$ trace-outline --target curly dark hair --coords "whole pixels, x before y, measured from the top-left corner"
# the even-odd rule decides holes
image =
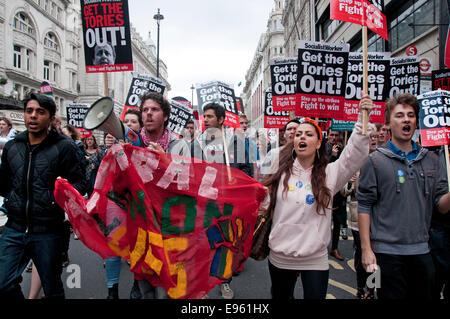
[[[159,104],[163,112],[164,116],[167,116],[167,120],[164,123],[164,128],[166,128],[168,124],[170,115],[171,107],[170,103],[169,102],[162,94],[155,92],[145,92],[140,98],[141,103],[140,106],[140,112],[142,113],[143,110],[142,107],[146,100],[150,99],[154,101]]]

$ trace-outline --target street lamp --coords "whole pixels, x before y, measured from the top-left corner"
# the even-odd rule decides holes
[[[157,60],[157,78],[159,78],[159,47],[160,27],[160,20],[163,20],[164,18],[164,17],[161,13],[160,15],[160,10],[158,7],[158,13],[153,16],[155,17],[153,17],[157,22]]]

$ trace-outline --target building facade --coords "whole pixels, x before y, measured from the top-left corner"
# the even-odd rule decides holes
[[[20,0],[16,1],[0,0],[0,117],[5,116],[11,119],[15,128],[24,131],[22,99],[30,92],[39,92],[40,85],[44,81],[48,82],[53,88],[53,93],[57,107],[57,114],[65,123],[66,115],[66,104],[71,103],[92,103],[101,97],[108,95],[114,99],[115,105],[115,114],[120,115],[129,89],[132,77],[131,72],[116,72],[106,73],[107,87],[106,89],[104,73],[85,73],[85,66],[80,4],[79,0]],[[132,26],[131,31],[134,71],[156,76],[156,53],[155,46],[151,38],[144,40]],[[167,82],[167,67],[160,59],[160,77]],[[99,131],[96,136],[102,135]],[[169,85],[166,92],[170,89]]]
[[[60,0],[40,0],[14,1],[0,0],[0,76],[4,84],[0,86],[0,93],[2,97],[0,112],[11,119],[15,127],[19,130],[25,129],[23,122],[23,107],[20,101],[30,92],[38,92],[42,81],[46,81],[52,85],[57,109],[57,115],[62,115],[65,103],[74,100],[77,95],[77,84],[80,43],[78,26],[80,25],[80,14],[78,1]]]
[[[265,92],[271,86],[270,71],[270,60],[276,58],[285,57],[284,38],[284,30],[282,24],[283,0],[275,0],[273,9],[270,14],[267,24],[266,32],[261,35],[258,44],[257,48],[250,67],[245,76],[245,83],[242,95],[247,114],[252,127],[256,129],[263,128],[264,118]]]
[[[445,42],[445,36],[449,21],[449,11],[446,1],[438,0],[384,0],[388,29],[389,41],[385,40],[376,34],[369,30],[368,35],[368,52],[391,52],[392,57],[404,56],[410,54],[420,56],[422,73],[421,82],[421,92],[431,90],[431,71],[444,68],[443,57],[443,49]],[[269,26],[273,20],[281,17],[283,36],[283,48],[277,54],[286,58],[298,56],[298,39],[322,42],[338,43],[343,42],[350,43],[350,51],[362,51],[362,39],[361,26],[359,25],[330,19],[330,0],[285,0],[283,1],[275,1],[275,8],[268,21],[268,30],[261,38],[269,39]],[[263,49],[266,42],[269,48],[274,38],[270,41],[260,40],[251,66],[246,75],[246,85],[243,92],[247,108],[252,115],[252,125],[262,127],[261,113],[259,101],[260,93],[258,88],[261,83],[263,90],[270,86],[270,69],[269,76],[258,77],[258,70],[264,72],[269,59],[275,57],[267,55],[269,51]],[[277,8],[281,5],[281,9]]]

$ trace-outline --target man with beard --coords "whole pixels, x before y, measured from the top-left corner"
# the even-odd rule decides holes
[[[435,272],[428,242],[431,216],[434,208],[443,215],[450,210],[450,199],[445,172],[436,154],[418,146],[412,139],[419,118],[419,103],[413,95],[404,93],[386,101],[385,120],[391,131],[391,140],[374,151],[361,169],[360,182],[357,194],[358,206],[358,220],[361,242],[363,267],[370,273],[379,268],[381,281],[376,293],[379,299],[431,299],[434,284]]]

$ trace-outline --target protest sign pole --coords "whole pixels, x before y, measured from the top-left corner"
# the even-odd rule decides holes
[[[362,36],[363,58],[363,90],[364,94],[367,94],[368,90],[368,35],[367,26],[362,26]],[[367,110],[363,110],[363,136],[367,135],[368,114]]]
[[[229,182],[231,182],[232,179],[231,174],[229,159],[228,150],[226,143],[225,130],[223,124],[222,126],[222,137],[224,150],[225,154],[225,158],[227,169],[227,173]]]
[[[348,145],[347,144],[348,138],[348,131],[345,131],[345,137],[344,146]]]
[[[444,146],[446,162],[447,174],[447,176],[448,186],[450,190],[450,165],[449,154],[449,150],[448,145],[446,145]]]
[[[109,92],[108,81],[107,72],[105,72],[103,73],[104,79],[104,94],[105,96],[109,96]]]

